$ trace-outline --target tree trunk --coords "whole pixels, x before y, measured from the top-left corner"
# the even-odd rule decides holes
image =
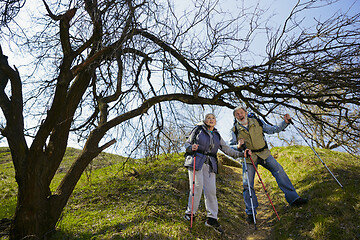
[[[55,229],[56,224],[58,219],[54,215],[54,208],[59,211],[58,206],[54,206],[51,202],[52,200],[49,185],[50,185],[48,180],[44,174],[46,166],[40,166],[40,163],[45,161],[40,161],[42,157],[36,156],[29,157],[30,153],[28,155],[27,163],[31,163],[26,166],[26,173],[21,179],[17,179],[18,185],[18,200],[13,222],[10,231],[10,239],[47,239]]]
[[[51,207],[48,200],[43,197],[39,197],[40,194],[39,189],[34,191],[30,190],[26,190],[20,193],[20,189],[18,196],[19,197],[14,219],[10,231],[10,240],[14,239],[48,239],[51,235],[51,233],[55,230],[55,226],[57,221],[51,217]]]
[[[50,158],[38,148],[39,154],[34,154],[30,151],[25,162],[28,163],[26,167],[26,173],[24,177],[17,179],[18,185],[18,201],[14,219],[10,231],[10,240],[27,239],[50,239],[55,230],[56,224],[76,185],[86,167],[103,149],[112,144],[114,140],[100,148],[96,148],[96,151],[90,151],[85,148],[75,161],[55,193],[51,194],[50,187],[51,180],[48,173],[53,172],[50,168],[55,166],[49,163],[54,159]]]

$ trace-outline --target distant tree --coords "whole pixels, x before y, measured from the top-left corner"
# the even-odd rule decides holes
[[[60,215],[85,168],[102,151],[116,142],[111,133],[116,130],[118,144],[127,144],[130,154],[143,143],[161,146],[158,139],[169,119],[177,119],[177,103],[225,106],[231,108],[242,102],[266,119],[269,114],[275,113],[282,107],[316,118],[317,114],[312,113],[306,106],[315,106],[321,109],[334,109],[333,117],[338,119],[340,112],[347,111],[343,120],[352,133],[359,135],[359,121],[353,113],[359,106],[359,15],[349,16],[340,13],[325,21],[318,21],[315,27],[304,29],[296,17],[319,1],[298,1],[285,23],[278,29],[265,28],[268,35],[267,56],[262,56],[260,63],[246,61],[242,56],[251,54],[250,47],[258,31],[265,29],[260,20],[263,12],[257,7],[251,12],[244,8],[236,17],[220,10],[215,1],[194,1],[194,7],[180,16],[170,1],[145,1],[129,0],[111,1],[93,0],[77,1],[43,0],[36,25],[27,33],[24,28],[11,30],[22,49],[37,57],[32,69],[43,74],[30,76],[25,81],[16,67],[9,66],[4,52],[0,54],[0,77],[2,88],[0,92],[0,106],[3,112],[5,124],[1,132],[6,138],[11,151],[18,187],[18,201],[9,239],[43,239],[53,232]],[[62,160],[67,147],[70,133],[76,134],[84,143],[83,149],[54,192],[50,188],[50,184]],[[327,124],[329,131],[346,131],[333,124]],[[26,119],[34,119],[39,122],[28,127],[25,123]],[[33,137],[29,144],[24,136]]]
[[[320,109],[315,106],[308,107],[307,105],[302,107],[309,110],[316,117],[306,114],[297,117],[302,120],[298,123],[300,123],[298,127],[302,133],[310,139],[314,146],[326,149],[333,149],[342,148],[348,152],[354,154],[359,154],[360,147],[360,143],[359,143],[356,129],[352,128],[347,122],[348,118],[348,113],[347,109],[326,109]],[[350,114],[352,119],[359,119],[360,115],[359,109],[353,109]]]

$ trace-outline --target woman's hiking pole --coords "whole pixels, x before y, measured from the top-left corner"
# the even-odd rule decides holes
[[[307,144],[312,150],[315,154],[320,160],[324,166],[329,172],[339,185],[342,189],[343,187],[343,186],[334,175],[323,161],[314,149],[308,142],[305,138],[301,133],[299,130],[294,124],[292,120],[293,119],[289,119],[289,123],[292,124],[299,134]]]
[[[280,218],[275,208],[271,199],[263,182],[257,169],[255,165],[253,160],[252,160],[251,156],[249,156],[255,170],[259,178],[260,182],[261,182],[267,196],[273,208],[274,212],[275,212],[278,219],[280,222]]]
[[[194,156],[193,172],[193,180],[192,195],[192,199],[191,214],[190,228],[190,232],[192,230],[193,218],[193,214],[194,216],[193,211],[194,199],[195,183],[195,170],[196,172],[195,168],[196,164],[195,165],[196,161],[196,156]]]
[[[248,171],[247,166],[246,159],[244,155],[244,164],[243,162],[245,172],[246,174],[248,186],[248,188],[250,199],[251,206],[253,218],[255,229],[255,230],[257,229],[256,224],[256,219],[254,207],[253,202],[251,190],[251,188],[250,184]]]

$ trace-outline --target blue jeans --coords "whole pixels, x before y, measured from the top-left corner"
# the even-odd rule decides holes
[[[297,193],[290,180],[282,167],[275,159],[271,154],[265,161],[262,159],[258,158],[256,165],[260,164],[265,168],[270,171],[275,178],[280,189],[284,192],[286,201],[290,204],[300,197]],[[252,212],[250,198],[248,183],[245,169],[243,164],[243,195],[245,203],[246,208],[245,213],[251,216]],[[254,189],[254,185],[255,169],[252,163],[247,163],[247,166],[251,191],[255,215],[257,206],[258,208],[258,203],[256,195]]]

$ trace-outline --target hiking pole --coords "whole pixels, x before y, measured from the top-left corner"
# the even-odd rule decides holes
[[[244,164],[243,162],[245,172],[247,177],[248,189],[250,198],[251,206],[253,217],[254,224],[255,228],[255,230],[257,229],[256,224],[256,219],[254,207],[252,196],[250,182],[249,180],[249,176],[247,166],[245,154],[244,155]]]
[[[308,142],[305,138],[301,133],[299,130],[294,124],[292,120],[293,119],[290,119],[288,120],[290,124],[292,124],[299,134],[307,144],[312,150],[315,154],[320,160],[324,166],[329,172],[339,185],[342,189],[343,187],[343,186],[334,175],[323,161],[314,149]]]
[[[271,199],[263,182],[257,169],[255,165],[253,160],[252,160],[251,156],[249,156],[255,170],[259,178],[260,182],[261,182],[267,196],[273,208],[274,212],[275,212],[278,219],[280,222],[280,218],[275,208]]]
[[[194,199],[195,183],[195,170],[196,172],[195,168],[196,164],[195,166],[196,160],[196,155],[194,156],[193,171],[193,180],[192,195],[192,199],[191,214],[190,228],[190,232],[192,230],[193,218],[193,213]]]

